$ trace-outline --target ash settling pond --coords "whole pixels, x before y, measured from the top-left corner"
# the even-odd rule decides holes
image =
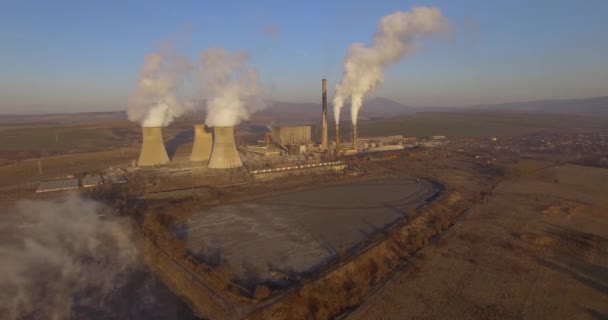
[[[176,237],[185,243],[191,255],[212,265],[227,264],[232,272],[246,282],[272,282],[278,277],[296,277],[301,274],[313,272],[344,252],[365,244],[372,235],[382,231],[392,224],[405,218],[404,210],[417,208],[439,192],[438,187],[427,181],[409,177],[392,177],[354,183],[274,195],[248,202],[221,205],[202,209],[193,213],[189,219],[172,227]]]

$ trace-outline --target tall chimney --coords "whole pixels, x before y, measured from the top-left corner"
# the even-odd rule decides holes
[[[354,150],[358,150],[358,137],[357,128],[357,124],[353,124],[353,133],[352,131],[353,137],[353,148]]]
[[[202,124],[194,125],[194,140],[191,153],[190,160],[200,162],[205,161],[209,161],[212,147],[212,135],[206,131],[206,126]]]
[[[336,124],[336,154],[339,154],[340,146],[340,141],[339,126],[340,125]]]
[[[162,127],[142,127],[143,140],[141,148],[140,155],[137,165],[140,167],[163,165],[168,164],[170,161],[165,148],[162,133]]]
[[[211,168],[224,169],[242,167],[242,163],[236,148],[234,132],[234,127],[214,127],[213,145],[209,162],[208,167]]]
[[[326,79],[322,79],[322,149],[327,151],[328,147],[328,135],[327,112],[327,86]]]

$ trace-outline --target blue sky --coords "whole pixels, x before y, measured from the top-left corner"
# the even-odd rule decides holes
[[[136,81],[144,55],[154,51],[159,40],[177,37],[177,50],[193,59],[206,47],[224,47],[231,51],[246,50],[251,54],[251,64],[259,70],[266,93],[273,99],[298,102],[315,102],[319,100],[320,78],[326,77],[332,90],[341,77],[342,60],[351,42],[369,43],[380,18],[397,10],[407,10],[416,4],[439,7],[454,27],[449,39],[428,41],[420,52],[387,69],[385,83],[372,94],[416,106],[451,106],[542,99],[573,98],[608,95],[608,1],[599,0],[573,1],[550,0],[524,1],[342,1],[174,1],[19,1],[5,0],[0,7],[0,113],[23,113],[122,110]]]

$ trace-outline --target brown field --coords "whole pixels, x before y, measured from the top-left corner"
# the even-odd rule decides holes
[[[608,199],[605,191],[608,187],[608,170],[575,166],[543,168],[534,175],[519,177],[503,182],[483,201],[473,206],[462,220],[442,236],[436,243],[421,251],[413,262],[395,275],[352,314],[347,319],[605,319],[608,315],[608,218],[605,213],[608,208]]]
[[[427,157],[408,158],[404,156],[390,161],[360,163],[359,168],[361,177],[380,177],[387,174],[399,176],[418,176],[425,179],[439,182],[447,188],[438,200],[418,209],[412,208],[401,211],[402,218],[385,229],[366,235],[365,245],[356,250],[332,248],[338,254],[318,271],[299,274],[289,270],[275,270],[289,275],[291,284],[287,287],[271,282],[243,282],[237,271],[222,259],[216,261],[198,260],[189,249],[189,245],[179,240],[170,230],[183,221],[190,221],[193,212],[210,201],[217,203],[238,201],[240,197],[263,196],[280,185],[281,192],[292,192],[300,188],[310,189],[333,183],[350,184],[358,179],[344,177],[292,178],[261,185],[242,186],[231,190],[223,196],[206,193],[182,199],[172,197],[163,201],[157,198],[150,204],[156,214],[146,213],[143,220],[143,232],[149,240],[145,248],[151,266],[176,294],[188,302],[199,315],[213,319],[235,319],[247,314],[249,319],[300,319],[310,317],[320,319],[332,318],[358,305],[374,287],[401,265],[412,254],[429,243],[430,238],[444,231],[459,214],[478,199],[484,190],[490,188],[500,176],[500,172],[478,163],[463,161],[462,157],[447,159]],[[314,229],[317,234],[309,243],[301,243],[299,247],[315,246],[315,238],[331,237],[333,228],[338,232],[353,232],[362,227],[354,223],[344,223],[333,226],[327,225],[324,231]],[[300,228],[307,229],[302,216],[296,227],[282,221],[280,233],[292,234]],[[270,257],[264,252],[276,249],[278,244],[258,249],[265,251],[259,253],[275,264],[281,265],[281,256]],[[237,231],[235,236],[224,241],[237,241],[240,236]],[[299,256],[301,252],[292,252],[291,256]],[[258,280],[265,278],[254,275]],[[246,241],[259,241],[254,238]],[[248,252],[249,256],[256,253]]]
[[[243,185],[220,188],[207,186],[137,198],[141,194],[132,194],[133,215],[143,236],[137,240],[152,269],[163,282],[198,314],[213,319],[330,319],[334,318],[371,319],[516,319],[602,319],[608,317],[608,228],[607,208],[608,170],[570,165],[555,166],[554,155],[542,155],[544,160],[523,160],[517,164],[505,156],[489,166],[472,155],[437,149],[429,152],[395,152],[397,158],[385,161],[349,162],[358,177],[333,175],[296,177],[255,183],[238,175],[225,177],[231,184],[238,180]],[[424,206],[400,210],[403,219],[367,235],[368,241],[350,252],[339,247],[331,247],[336,256],[319,270],[298,275],[285,287],[268,282],[244,283],[228,264],[198,261],[186,244],[176,238],[171,228],[191,217],[192,212],[216,205],[247,201],[268,196],[386,176],[416,177],[439,184],[445,188],[438,198]],[[32,193],[39,180],[129,164],[138,157],[140,139],[138,126],[114,117],[97,123],[88,116],[73,124],[63,117],[60,124],[45,122],[24,122],[14,126],[2,124],[0,144],[0,202],[4,205],[20,198],[44,198],[53,196]],[[596,128],[606,122],[579,117],[570,122],[568,116],[529,117],[489,114],[466,115],[431,113],[398,118],[362,122],[361,132],[367,135],[400,134],[419,136],[438,134],[458,136],[516,136],[544,130],[568,130],[574,127]],[[163,130],[169,155],[187,151],[192,139],[192,121],[184,119]],[[243,134],[256,132],[262,123],[252,122],[240,125]],[[325,231],[331,233],[332,226],[316,221]],[[139,192],[137,186],[129,186],[132,192]],[[187,186],[191,179],[180,182]]]
[[[412,115],[369,121],[360,121],[359,126],[359,134],[374,136],[379,135],[400,134],[417,137],[433,135],[444,135],[452,137],[507,137],[528,134],[545,130],[570,130],[574,128],[590,128],[605,127],[608,122],[607,116],[594,117],[559,114],[535,114],[511,112],[474,111],[476,112],[423,112]],[[342,135],[349,134],[350,126],[346,125],[341,130]]]

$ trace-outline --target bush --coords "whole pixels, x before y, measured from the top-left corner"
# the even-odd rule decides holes
[[[431,226],[435,232],[435,234],[439,234],[440,233],[448,228],[450,224],[450,220],[449,217],[445,214],[438,214],[432,217]]]
[[[368,263],[368,267],[367,270],[369,274],[370,280],[370,285],[372,286],[376,283],[377,279],[377,276],[379,269],[378,265],[375,260],[371,259],[370,259]]]
[[[255,299],[261,300],[267,298],[269,295],[270,297],[271,290],[265,285],[257,285],[255,290],[254,295]]]
[[[411,231],[410,233],[409,240],[409,244],[411,245],[410,252],[414,252],[422,248],[428,244],[428,230],[426,229],[421,229],[423,230]]]

